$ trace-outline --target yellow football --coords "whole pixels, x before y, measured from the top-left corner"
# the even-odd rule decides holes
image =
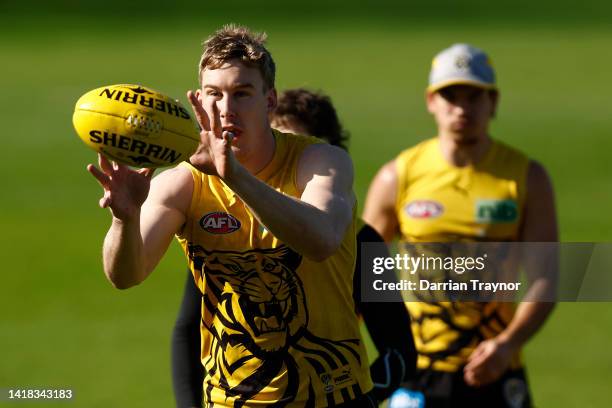
[[[198,127],[185,107],[177,100],[149,88],[138,85],[120,84],[97,88],[86,93],[77,101],[73,117],[73,125],[78,135],[86,145],[116,161],[136,167],[154,168],[174,165],[189,158],[199,144],[200,139]]]

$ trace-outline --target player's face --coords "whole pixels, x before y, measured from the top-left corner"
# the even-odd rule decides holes
[[[427,106],[429,111],[434,117],[440,133],[452,135],[456,142],[463,144],[474,144],[486,137],[490,120],[494,115],[497,102],[497,93],[473,86],[461,85],[447,87],[427,95]]]
[[[212,117],[213,113],[210,109],[212,103],[216,104],[223,131],[230,131],[234,133],[232,148],[238,159],[243,159],[257,153],[257,148],[262,137],[268,137],[270,132],[269,115],[276,105],[276,90],[265,88],[262,76],[257,68],[247,66],[236,60],[232,60],[217,69],[205,69],[201,74],[201,89],[198,93],[198,97],[201,101],[208,115]]]

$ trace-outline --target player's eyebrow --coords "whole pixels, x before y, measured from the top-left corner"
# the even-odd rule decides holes
[[[237,83],[232,85],[232,89],[255,89],[255,87],[252,83],[248,82],[243,82],[245,83]],[[209,88],[215,90],[220,90],[220,87],[217,86],[212,84],[203,84],[204,89],[205,88]]]
[[[255,87],[252,83],[248,82],[244,82],[246,83],[238,83],[233,86],[234,89],[240,89],[249,88],[254,89]]]

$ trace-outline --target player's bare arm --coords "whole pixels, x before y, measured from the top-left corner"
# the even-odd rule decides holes
[[[189,170],[180,167],[164,172],[151,181],[152,170],[148,169],[133,170],[126,166],[110,162],[101,155],[99,159],[100,170],[91,164],[88,169],[104,188],[104,197],[99,201],[102,208],[109,208],[112,214],[112,222],[104,241],[103,250],[104,271],[110,282],[119,289],[125,289],[140,283],[151,273],[167,249],[174,235],[185,222],[185,214],[189,205],[193,184]]]
[[[471,385],[478,386],[487,384],[499,378],[507,368],[512,358],[522,347],[542,326],[554,308],[554,302],[521,302],[517,307],[516,313],[507,328],[495,338],[481,343],[470,357],[464,371],[466,382]],[[521,231],[520,241],[531,242],[556,242],[558,238],[558,232],[554,199],[554,193],[551,181],[546,171],[539,163],[532,161],[529,167],[527,185],[527,197],[525,207],[525,214]],[[546,294],[554,291],[555,277],[541,275],[538,280],[530,280],[531,290],[539,293],[527,293],[526,297],[537,299],[552,298]],[[537,263],[532,265],[524,265],[529,276],[529,268],[538,267]],[[552,266],[546,265],[547,269]]]
[[[395,161],[390,161],[380,169],[371,183],[368,191],[363,214],[363,218],[365,222],[373,227],[383,238],[387,242],[391,241],[397,234],[399,226],[395,207],[397,195],[397,171],[395,165]]]
[[[347,229],[352,219],[355,198],[352,191],[353,175],[352,163],[348,155],[341,149],[324,144],[308,146],[300,159],[297,171],[297,186],[302,193],[299,199],[277,192],[242,168],[235,176],[225,180],[228,184],[243,200],[250,208],[260,222],[268,228],[276,237],[307,257],[316,261],[322,261],[334,253],[340,246]]]
[[[220,177],[249,207],[258,220],[279,239],[308,258],[318,261],[324,260],[336,251],[340,245],[352,217],[352,212],[355,201],[352,191],[353,169],[350,157],[343,150],[327,145],[318,145],[307,147],[303,153],[298,165],[297,176],[298,188],[303,192],[300,199],[290,197],[277,191],[255,177],[237,160],[231,148],[232,133],[222,130],[219,110],[214,100],[205,101],[206,107],[196,93],[188,92],[188,96],[202,130],[201,135],[202,143],[190,160],[194,166],[205,173]]]

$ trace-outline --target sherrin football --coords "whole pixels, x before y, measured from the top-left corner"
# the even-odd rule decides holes
[[[149,88],[138,85],[120,84],[102,87],[89,91],[77,101],[73,117],[73,124],[76,131],[86,145],[116,161],[136,167],[154,168],[174,165],[189,158],[200,142],[199,131],[189,112],[176,100]]]

